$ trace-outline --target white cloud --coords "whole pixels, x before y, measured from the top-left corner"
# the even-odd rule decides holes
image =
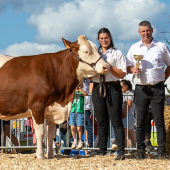
[[[17,56],[30,55],[34,55],[44,53],[48,53],[55,52],[59,51],[63,49],[64,48],[54,44],[48,45],[42,45],[35,43],[29,43],[25,41],[26,42],[24,42],[20,44],[17,43],[9,46],[9,47],[4,50],[0,50],[0,53],[3,54],[13,56]]]
[[[38,42],[50,43],[53,42],[60,42],[63,35],[66,39],[75,40],[79,35],[84,34],[93,41],[96,41],[97,36],[97,32],[101,27],[105,27],[109,28],[113,35],[113,38],[117,41],[137,40],[141,37],[138,34],[138,25],[140,21],[145,20],[149,20],[154,26],[155,18],[160,17],[162,13],[166,10],[166,5],[161,3],[157,0],[144,0],[140,1],[136,0],[123,0],[119,1],[113,0],[74,0],[74,1],[62,4],[59,6],[52,6],[48,5],[42,12],[42,13],[37,15],[35,14],[29,18],[28,23],[35,27],[38,33],[36,37]]]

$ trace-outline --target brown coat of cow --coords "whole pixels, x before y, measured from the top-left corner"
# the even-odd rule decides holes
[[[78,67],[78,62],[71,52],[67,48],[66,50],[55,53],[42,54],[33,56],[28,56],[16,57],[4,64],[4,65],[0,70],[0,113],[9,117],[19,113],[23,113],[27,111],[29,107],[32,111],[33,115],[37,123],[40,124],[44,122],[44,115],[41,113],[44,112],[45,107],[50,105],[56,102],[62,105],[67,104],[66,98],[72,94],[78,83],[76,76],[76,69],[74,69]]]

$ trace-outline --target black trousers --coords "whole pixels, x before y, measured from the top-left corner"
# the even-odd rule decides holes
[[[122,101],[123,97],[122,96],[122,92],[119,80],[117,83],[107,83],[106,81],[106,97],[104,98],[101,97],[99,93],[99,85],[98,83],[94,83],[94,85],[92,93],[92,97],[94,108],[94,113],[96,117],[98,126],[99,147],[101,153],[103,153],[107,151],[108,128],[109,121],[109,117],[110,117],[111,123],[114,129],[115,133],[115,135],[118,147],[118,152],[124,152],[125,143],[124,142],[124,129],[122,121]]]
[[[136,85],[135,90],[135,101],[137,113],[137,129],[136,133],[137,149],[139,150],[143,150],[144,152],[145,146],[144,142],[145,138],[145,128],[147,117],[149,104],[150,104],[152,109],[153,115],[153,119],[155,123],[157,130],[157,135],[158,149],[163,150],[165,150],[166,134],[164,120],[164,109],[165,89],[164,84],[165,83],[161,82],[159,83],[153,87],[144,86]]]
[[[151,121],[153,118],[152,113],[149,109],[148,114],[145,127],[145,139],[150,139],[151,137]]]

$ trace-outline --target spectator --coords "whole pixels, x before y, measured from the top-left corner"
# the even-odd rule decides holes
[[[28,117],[28,119],[30,123],[31,130],[33,134],[33,146],[36,146],[36,137],[34,128],[33,121],[32,117]],[[36,149],[35,150],[36,152]]]
[[[92,111],[93,107],[92,109],[92,99],[90,95],[89,97],[89,91],[90,80],[86,78],[85,77],[83,84],[83,89],[88,95],[88,96],[85,96],[84,99],[84,104],[85,116],[86,124],[87,136],[89,148],[92,148],[93,146],[93,126],[92,122],[90,118]],[[85,149],[86,155],[87,153]]]
[[[53,140],[53,149],[56,149],[57,146],[57,154],[59,150],[58,151],[59,145],[59,134],[60,136],[61,141],[60,146],[63,147],[69,147],[69,142],[71,138],[71,132],[69,126],[67,129],[67,125],[68,123],[66,120],[64,123],[60,124],[60,131],[59,129],[59,125],[56,125],[56,136]],[[70,154],[70,150],[64,150],[62,154],[68,155]]]
[[[111,131],[111,147],[115,150],[117,150],[118,149],[116,140],[114,130],[112,126]]]
[[[82,126],[84,126],[84,96],[77,96],[76,94],[80,94],[87,95],[87,93],[81,88],[83,88],[83,84],[81,84],[76,87],[76,88],[75,95],[71,110],[70,117],[70,123],[72,135],[74,140],[71,147],[73,149],[75,149],[77,144],[76,133],[76,125],[77,127],[79,141],[78,146],[77,145],[78,149],[84,148],[83,147],[82,134],[83,136]],[[76,116],[77,118],[77,124],[76,121]]]
[[[123,122],[125,134],[125,147],[127,147],[127,143],[128,137],[131,141],[134,148],[135,147],[136,149],[136,141],[134,129],[135,119],[134,115],[135,109],[134,99],[134,94],[132,91],[132,86],[131,81],[123,79],[125,80],[121,80],[120,85],[121,83],[122,91],[125,95],[129,95],[129,96],[124,96],[123,97],[123,103],[122,108],[123,106],[122,113]],[[127,110],[128,112],[128,127],[127,124]],[[127,138],[127,126],[128,128],[128,136]],[[131,95],[133,95],[133,96],[130,96]]]
[[[1,144],[2,142],[2,137],[3,139],[3,146],[6,146],[6,137],[7,135],[10,139],[10,121],[3,121],[3,137],[1,133]],[[19,146],[18,140],[17,139],[13,133],[11,131],[11,140],[14,145],[15,146]],[[17,153],[21,153],[22,150],[18,148],[17,150],[16,148]],[[5,153],[5,149],[1,149],[1,153]],[[1,119],[0,121],[0,134],[1,132]]]
[[[166,104],[168,106],[170,106],[170,96],[168,99],[167,97]]]
[[[25,122],[25,128],[27,132],[27,128],[28,126],[28,131],[31,131],[30,120],[28,117]]]
[[[122,93],[119,79],[123,79],[126,74],[126,60],[122,52],[118,50],[114,47],[113,41],[110,32],[107,28],[103,28],[98,31],[99,48],[99,52],[104,60],[110,64],[110,68],[111,69],[106,72],[105,77],[106,97],[101,97],[100,93],[99,95],[100,87],[100,80],[104,81],[104,77],[103,76],[98,74],[92,77],[91,80],[94,84],[93,86],[92,97],[94,108],[94,113],[97,120],[98,127],[99,143],[99,150],[100,148],[99,154],[104,156],[107,152],[108,127],[109,122],[109,118],[110,116],[112,126],[113,126],[115,134],[118,147],[118,155],[116,159],[119,160],[123,160],[125,159],[124,152],[124,130],[122,120]]]

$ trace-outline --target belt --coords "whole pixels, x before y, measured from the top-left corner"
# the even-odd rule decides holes
[[[163,83],[165,82],[160,82],[154,85],[149,85],[151,84],[145,85],[140,85],[136,84],[136,86],[144,87],[153,88],[154,88]]]
[[[104,82],[107,83],[117,83],[119,81],[106,81],[108,82]],[[95,82],[91,81],[91,83],[98,83],[99,85],[99,82]]]
[[[117,83],[119,81],[108,81],[105,83]]]

